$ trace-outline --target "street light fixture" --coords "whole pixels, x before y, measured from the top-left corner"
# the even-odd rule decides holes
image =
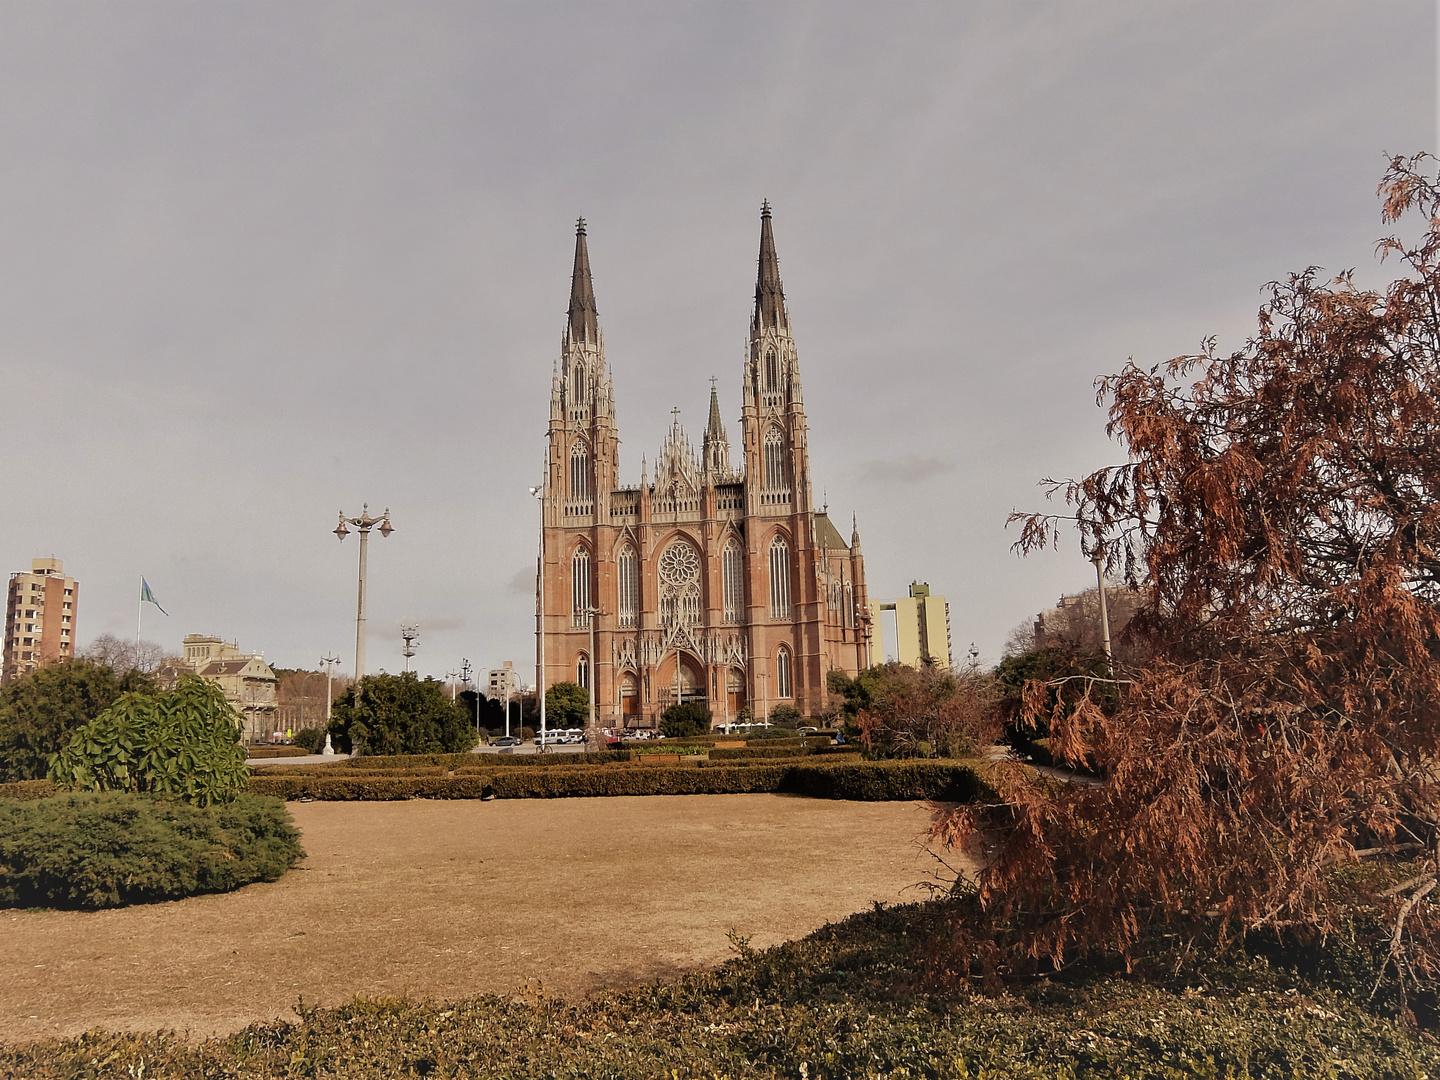
[[[599,734],[597,724],[596,695],[595,686],[598,670],[595,653],[595,616],[608,614],[600,608],[588,606],[577,613],[585,615],[589,636],[589,646],[587,660],[587,688],[589,696],[589,710],[587,730],[587,741],[593,750],[599,750]]]
[[[349,526],[353,526],[359,531],[360,539],[358,587],[355,674],[357,688],[365,673],[365,638],[366,618],[365,613],[367,550],[368,535],[371,529],[378,525],[381,537],[388,537],[394,530],[390,523],[388,507],[379,518],[368,515],[368,503],[363,505],[362,516],[347,518],[341,510],[339,517],[339,523],[334,533],[342,542],[349,533]]]

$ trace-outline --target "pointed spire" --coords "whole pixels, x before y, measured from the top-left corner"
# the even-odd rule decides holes
[[[724,438],[724,427],[719,408],[715,377],[711,377],[712,384],[709,411],[709,417],[705,434],[707,439],[714,438]]]
[[[753,327],[757,331],[773,327],[788,329],[788,321],[771,223],[771,209],[767,198],[762,205],[760,246]]]
[[[852,532],[851,545],[852,553],[859,551],[861,542],[858,531],[858,515],[852,513]]]
[[[571,341],[596,345],[599,339],[597,312],[587,246],[585,221],[582,216],[577,222],[576,243],[569,312],[569,332]]]

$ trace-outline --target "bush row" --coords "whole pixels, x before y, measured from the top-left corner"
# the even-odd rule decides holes
[[[58,793],[59,789],[53,782],[47,779],[33,780],[0,783],[0,799],[5,799],[29,801],[47,798]]]
[[[288,812],[278,800],[242,794],[227,802],[202,807],[178,800],[121,792],[73,792],[35,801],[0,801],[0,906],[47,906],[98,909],[235,889],[252,881],[278,879],[304,852]]]
[[[322,777],[258,774],[250,779],[250,792],[292,799],[307,798],[330,801],[363,801],[408,799],[541,798],[700,794],[787,793],[812,797],[870,801],[916,800],[966,801],[991,792],[984,763],[891,762],[784,763],[709,767],[659,766],[644,768],[504,769],[453,776],[334,776]]]
[[[860,752],[860,747],[852,745],[832,745],[826,744],[817,746],[749,746],[742,748],[718,748],[711,750],[709,756],[711,761],[740,760],[818,755],[856,754]]]
[[[283,745],[279,746],[269,745],[259,745],[246,748],[246,756],[251,759],[262,759],[306,756],[313,752],[300,746]]]

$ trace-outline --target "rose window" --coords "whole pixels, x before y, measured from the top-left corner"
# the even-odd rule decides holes
[[[700,621],[701,598],[700,577],[700,558],[694,548],[683,542],[675,542],[661,554],[658,566],[660,611],[662,625],[691,625]]]

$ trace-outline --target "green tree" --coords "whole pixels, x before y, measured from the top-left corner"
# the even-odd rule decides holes
[[[679,738],[698,735],[707,735],[711,732],[712,715],[705,706],[697,702],[683,702],[670,705],[662,714],[660,725],[661,733],[668,738]]]
[[[203,806],[225,801],[244,788],[250,775],[239,739],[244,722],[216,685],[195,675],[185,675],[172,693],[163,695],[125,693],[96,718],[76,731],[50,764],[49,777],[60,786],[73,789],[139,792],[176,796]]]
[[[458,753],[471,749],[476,741],[472,718],[446,694],[444,684],[432,678],[421,679],[409,672],[397,675],[384,674],[368,676],[334,703],[330,730],[342,749],[374,754]]]
[[[585,727],[588,721],[589,711],[589,691],[573,682],[562,681],[554,684],[547,689],[545,697],[547,716],[547,727],[556,729]]]
[[[44,778],[50,757],[61,750],[74,732],[109,708],[122,694],[129,692],[150,693],[156,690],[149,675],[133,670],[118,676],[112,668],[83,658],[50,663],[22,676],[0,690],[0,780],[22,780]]]

